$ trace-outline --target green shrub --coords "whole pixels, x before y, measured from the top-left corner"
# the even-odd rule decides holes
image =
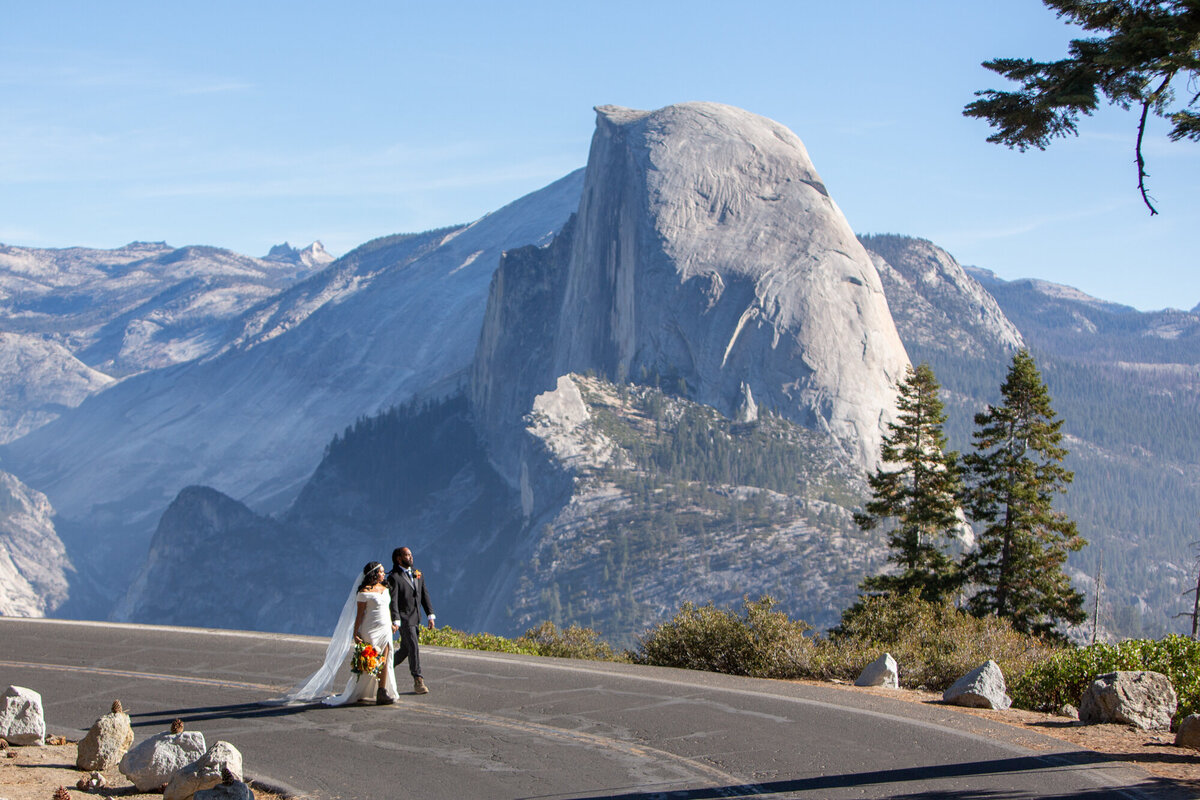
[[[1162,673],[1172,681],[1179,698],[1178,716],[1200,712],[1200,643],[1187,637],[1173,634],[1159,640],[1127,640],[1114,645],[1101,643],[1085,647],[1063,650],[1030,667],[1010,683],[1010,690],[1015,704],[1021,707],[1039,710],[1053,710],[1066,703],[1078,704],[1090,683],[1099,675],[1120,670],[1149,670]]]
[[[531,628],[515,640],[516,644],[522,648],[521,652],[529,651],[541,656],[569,658],[603,661],[628,660],[626,655],[619,654],[592,629],[573,625],[564,630],[557,628],[553,622],[545,621],[535,628]]]
[[[686,602],[671,620],[654,627],[641,637],[632,659],[638,663],[759,677],[791,678],[803,675],[808,654],[813,642],[803,635],[811,628],[804,622],[790,620],[785,613],[774,610],[775,601],[767,595],[756,602],[744,599],[742,615],[716,608],[710,603],[700,607]]]
[[[910,688],[922,687],[934,691],[946,689],[956,680],[988,660],[996,660],[1005,676],[1019,675],[1057,650],[1057,646],[1045,640],[1015,631],[1008,621],[993,616],[975,617],[946,602],[937,603],[923,600],[914,592],[908,595],[864,598],[843,613],[841,622],[821,648],[826,650],[821,665],[821,674],[812,677],[854,679],[865,666],[885,652],[890,652],[899,664],[901,685]]]
[[[487,633],[471,633],[454,629],[448,626],[444,626],[433,629],[420,628],[420,644],[484,651],[515,653],[535,655],[537,654],[527,647],[523,648],[518,641]]]
[[[535,628],[531,628],[518,638],[512,639],[487,633],[472,633],[461,631],[445,626],[433,629],[420,628],[420,643],[424,644],[472,650],[595,660],[627,660],[626,655],[616,653],[609,644],[600,639],[599,634],[592,629],[575,626],[560,631],[552,622],[547,621]]]

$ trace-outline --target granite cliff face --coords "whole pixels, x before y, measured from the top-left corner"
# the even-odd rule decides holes
[[[53,524],[53,511],[45,495],[26,486],[10,474],[0,471],[0,616],[42,617],[51,614],[67,600],[69,591],[68,578],[74,570]]]
[[[1025,345],[1021,333],[1005,315],[993,297],[946,251],[926,240],[895,235],[881,234],[860,237],[880,275],[897,328],[907,347],[953,353],[976,358],[1014,351]]]
[[[300,608],[288,612],[280,608],[284,587],[279,585],[281,574],[297,577],[298,559],[317,556],[307,547],[283,547],[286,536],[277,521],[259,516],[237,501],[206,487],[185,487],[162,515],[145,560],[123,603],[117,606],[114,618],[203,627],[217,625],[236,628],[264,630],[290,630],[288,616],[308,620],[307,610]],[[144,602],[137,614],[131,614],[130,602],[136,598]]]
[[[496,276],[473,373],[472,398],[489,441],[512,441],[512,426],[527,412],[535,395],[553,388],[558,375],[594,371],[617,380],[657,380],[733,417],[745,383],[757,402],[809,428],[832,435],[863,466],[873,466],[907,358],[890,315],[878,274],[815,170],[799,138],[777,123],[735,108],[711,103],[686,103],[650,112],[600,106],[577,217],[550,248],[508,254]],[[519,452],[508,446],[494,453],[498,469],[514,486],[521,481]],[[498,380],[516,374],[518,386],[495,391]],[[530,301],[543,310],[530,316]]]
[[[723,105],[686,104],[651,113],[601,107],[587,171],[543,191],[558,202],[523,201],[472,226],[412,239],[406,268],[370,277],[378,298],[399,298],[384,315],[359,292],[307,315],[290,312],[325,294],[310,280],[245,318],[245,332],[213,364],[282,345],[328,348],[312,338],[316,320],[346,336],[350,322],[384,331],[426,320],[423,337],[365,336],[391,370],[423,355],[413,392],[438,401],[361,420],[328,445],[325,459],[290,508],[275,519],[291,543],[308,545],[334,537],[339,560],[382,558],[397,544],[409,543],[440,580],[447,619],[468,627],[505,631],[551,609],[548,584],[566,581],[595,599],[574,606],[590,617],[607,611],[599,567],[586,561],[593,539],[640,537],[676,510],[712,539],[721,564],[697,584],[683,535],[632,555],[624,579],[657,599],[644,610],[656,619],[672,604],[710,590],[723,598],[769,587],[736,582],[743,503],[755,508],[753,559],[771,581],[796,583],[786,596],[807,613],[819,606],[822,623],[858,577],[846,564],[863,564],[878,556],[871,540],[846,529],[862,468],[875,460],[882,427],[892,414],[895,386],[907,362],[875,271],[793,133],[767,120]],[[747,485],[730,473],[708,488],[695,478],[691,495],[645,504],[633,485],[652,474],[630,437],[669,447],[640,424],[616,423],[626,444],[608,442],[576,386],[606,397],[628,378],[682,395],[661,424],[683,415],[736,447],[747,468],[766,472]],[[267,530],[227,500],[206,499],[215,515],[179,512],[197,505],[197,490],[187,490],[172,506],[151,546],[151,561],[164,565],[216,531]],[[479,291],[479,275],[490,275],[485,308],[480,304],[466,401],[435,386],[454,386],[437,355],[461,345],[473,316],[443,306],[450,274],[459,293]],[[164,570],[153,566],[134,585],[117,614],[132,619],[165,617],[148,577]],[[643,418],[666,402],[657,390],[642,386],[631,403],[599,403]],[[236,534],[230,568],[259,561],[256,534]],[[727,433],[723,429],[749,399],[763,409],[760,420]],[[494,270],[476,263],[503,228],[508,245]],[[578,212],[536,237],[531,222],[563,212],[569,195]],[[418,353],[383,355],[384,341],[420,344]],[[348,353],[326,363],[326,377],[364,357]],[[321,275],[363,274],[349,256]],[[573,555],[559,569],[547,558],[556,541]],[[837,530],[838,540],[817,555],[824,531]],[[283,593],[310,588],[289,573]],[[803,569],[779,554],[809,552]],[[756,460],[769,450],[778,463],[768,469]],[[384,277],[409,292],[383,291]],[[641,585],[665,570],[662,586]],[[237,624],[263,625],[238,611]],[[608,474],[605,453],[619,461]]]

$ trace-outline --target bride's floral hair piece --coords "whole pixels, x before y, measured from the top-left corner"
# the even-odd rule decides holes
[[[363,569],[363,574],[364,578],[359,587],[360,591],[377,582],[371,579],[377,571],[385,569],[380,562],[372,561],[367,564]]]

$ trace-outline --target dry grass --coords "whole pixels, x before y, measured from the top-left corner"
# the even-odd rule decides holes
[[[107,788],[94,792],[87,792],[76,788],[76,782],[90,774],[78,770],[74,767],[77,751],[75,742],[59,745],[13,747],[0,751],[0,800],[51,800],[57,788],[63,785],[73,800],[108,797],[137,799],[162,798],[162,793],[140,793],[115,767],[103,773],[108,784]],[[283,800],[282,796],[252,785],[255,797],[261,800]],[[13,758],[6,757],[10,751],[16,754]]]

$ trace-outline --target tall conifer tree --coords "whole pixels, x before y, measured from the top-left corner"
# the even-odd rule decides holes
[[[1068,452],[1060,445],[1062,420],[1056,419],[1049,394],[1030,353],[1023,349],[1016,354],[1001,390],[1002,403],[976,415],[975,451],[964,458],[969,474],[968,506],[973,520],[985,525],[977,540],[977,548],[966,555],[963,565],[968,580],[982,588],[970,601],[970,609],[978,615],[993,614],[1011,619],[1018,631],[1050,634],[1059,622],[1078,623],[1084,621],[1083,595],[1074,589],[1062,569],[1069,551],[1077,551],[1086,544],[1071,520],[1051,508],[1054,494],[1064,493],[1074,474],[1060,465]]]
[[[956,452],[945,452],[946,440],[941,428],[946,418],[938,393],[940,388],[928,363],[914,368],[909,366],[899,390],[897,423],[889,423],[889,434],[884,437],[881,453],[882,464],[868,479],[874,498],[865,505],[865,512],[856,515],[856,522],[865,530],[873,529],[885,519],[895,519],[895,525],[889,534],[890,562],[898,566],[900,572],[867,577],[862,584],[863,590],[902,594],[915,590],[926,600],[943,601],[960,583],[955,563],[943,549],[944,542],[962,522],[958,510],[962,485]]]

